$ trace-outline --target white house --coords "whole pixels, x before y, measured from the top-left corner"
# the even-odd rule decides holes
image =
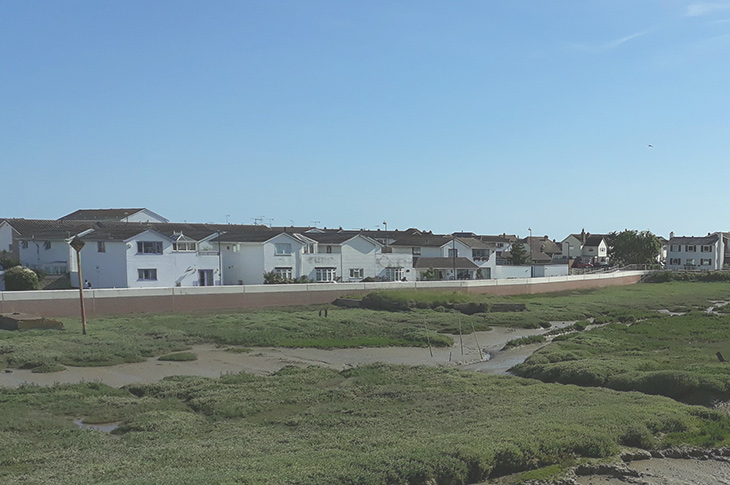
[[[111,228],[107,227],[89,230],[80,237],[86,244],[81,252],[83,278],[91,283],[94,288],[113,288],[195,286],[221,285],[221,263],[217,249],[210,241],[220,233],[210,228],[195,228],[191,225],[159,224],[155,228],[129,223],[124,223]],[[74,256],[69,268],[72,284],[78,283],[78,270]]]
[[[301,269],[300,256],[304,243],[293,235],[285,232],[269,231],[239,231],[234,227],[219,236],[215,241],[220,244],[223,273],[224,277],[223,284],[229,285],[242,284],[262,284],[264,280],[264,274],[273,271],[283,278],[290,279],[297,279],[302,276]]]
[[[582,230],[580,234],[571,234],[562,241],[562,255],[564,259],[572,260],[578,257],[593,257],[596,262],[605,263],[609,262],[609,251],[608,236],[604,234],[594,234],[588,233]]]
[[[668,242],[668,246],[666,264],[667,269],[685,269],[718,270],[724,267],[725,243],[723,233],[716,232],[703,237],[675,237],[672,233]]]

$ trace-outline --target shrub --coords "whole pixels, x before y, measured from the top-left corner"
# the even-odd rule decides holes
[[[38,289],[38,284],[39,282],[37,274],[32,270],[26,267],[17,266],[10,269],[5,272],[5,286],[7,291],[19,291],[34,290]]]
[[[361,307],[375,310],[394,311],[405,311],[409,310],[409,302],[388,292],[371,292],[363,297],[361,301]]]

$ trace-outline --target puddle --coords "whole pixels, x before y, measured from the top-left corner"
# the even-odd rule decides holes
[[[93,424],[84,423],[82,419],[77,418],[72,421],[81,429],[89,429],[102,432],[109,433],[118,428],[120,423],[118,422],[105,423]]]

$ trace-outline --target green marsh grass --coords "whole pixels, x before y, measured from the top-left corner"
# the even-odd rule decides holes
[[[559,336],[549,345],[536,352],[524,363],[513,369],[518,375],[547,381],[586,386],[600,386],[623,391],[630,390],[662,395],[686,402],[707,404],[714,400],[730,398],[730,366],[718,360],[716,352],[730,356],[730,316],[720,316],[699,312],[692,312],[683,316],[667,316],[630,324],[611,324],[582,333]]]
[[[284,369],[272,376],[228,375],[217,379],[175,377],[152,384],[116,389],[94,383],[0,390],[3,412],[0,416],[0,479],[4,484],[57,482],[134,484],[145,483],[369,484],[438,483],[448,484],[475,483],[491,476],[558,465],[579,457],[599,458],[614,455],[625,442],[654,448],[690,439],[705,446],[727,446],[730,417],[658,396],[549,384],[507,376],[493,376],[455,369],[374,365],[339,372],[325,368]],[[122,421],[114,436],[91,430],[80,430],[71,422],[77,416],[90,416],[84,422]]]

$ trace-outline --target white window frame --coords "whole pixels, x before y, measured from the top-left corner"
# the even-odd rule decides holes
[[[701,258],[700,261],[700,265],[703,266],[711,266],[712,264],[712,259],[710,258]]]
[[[173,252],[195,252],[197,248],[196,242],[188,241],[184,241],[180,242],[173,242]]]
[[[162,241],[137,241],[137,254],[163,254]]]
[[[681,258],[670,258],[669,264],[672,265],[681,265]]]
[[[328,282],[335,281],[336,277],[337,268],[333,267],[316,267],[315,270],[315,280],[318,282]]]
[[[157,281],[157,268],[139,268],[138,271],[138,280],[143,281]]]
[[[685,266],[696,266],[694,258],[687,258],[685,261]]]
[[[279,277],[287,280],[291,280],[292,278],[292,267],[275,267],[274,269],[274,273]]]
[[[712,246],[708,245],[705,245],[701,246],[701,252],[712,252]]]
[[[696,245],[686,245],[685,247],[685,251],[688,252],[696,252]]]
[[[385,267],[385,279],[388,281],[401,281],[404,277],[404,267]]]
[[[420,256],[421,254],[421,247],[412,247],[412,255],[415,255]]]
[[[278,256],[290,256],[292,253],[292,244],[290,243],[275,243],[275,255]]]
[[[450,258],[459,257],[458,248],[449,248],[448,251],[448,257]]]
[[[360,279],[364,278],[364,268],[350,268],[349,272],[350,276],[350,278],[355,279]]]

